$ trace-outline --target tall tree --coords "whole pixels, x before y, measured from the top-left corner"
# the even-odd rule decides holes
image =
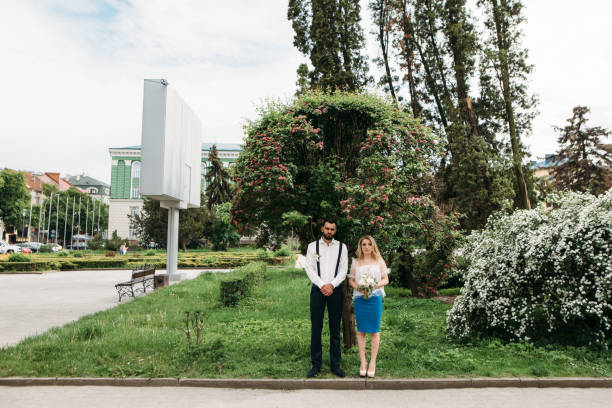
[[[375,34],[378,40],[380,48],[381,56],[374,60],[376,64],[384,68],[385,73],[380,79],[378,84],[384,86],[385,90],[389,92],[396,105],[398,101],[396,95],[396,86],[394,83],[398,78],[392,74],[390,55],[390,51],[391,15],[390,0],[372,0],[369,5],[373,16],[375,27]]]
[[[295,33],[294,44],[297,49],[310,59],[312,70],[308,70],[303,64],[298,68],[299,84],[330,91],[341,89],[351,91],[361,90],[369,81],[367,61],[361,52],[364,47],[364,38],[360,23],[360,3],[353,0],[289,0],[288,13],[288,18],[291,22]]]
[[[513,169],[521,207],[527,209],[531,207],[524,169],[522,162],[524,155],[524,148],[521,143],[521,135],[531,129],[531,122],[535,114],[535,107],[537,102],[534,96],[529,94],[527,86],[527,76],[532,71],[533,67],[527,63],[527,50],[522,47],[521,42],[522,36],[521,25],[525,20],[522,14],[523,5],[521,0],[478,0],[477,4],[485,15],[485,25],[486,39],[483,44],[480,57],[482,62],[481,85],[482,93],[490,98],[488,106],[503,107],[497,114],[498,118],[502,121],[501,125],[509,135]],[[498,101],[500,94],[503,102]],[[490,111],[491,117],[495,114]]]
[[[206,190],[207,206],[210,211],[214,205],[221,204],[230,201],[231,199],[230,176],[228,171],[224,166],[218,156],[216,145],[213,145],[209,153],[208,160],[210,164],[207,168],[207,172],[205,177],[207,185]]]
[[[599,127],[587,127],[587,115],[591,110],[585,106],[578,106],[573,109],[573,117],[568,119],[569,125],[562,128],[554,127],[560,134],[558,139],[559,149],[553,157],[556,164],[553,168],[552,173],[554,183],[558,188],[597,194],[607,191],[612,185],[612,145],[602,143],[600,139],[612,135],[609,130]]]
[[[30,195],[27,190],[23,173],[8,169],[4,169],[0,171],[0,219],[8,226],[13,226],[17,227],[20,223],[22,219],[22,210],[29,207]]]

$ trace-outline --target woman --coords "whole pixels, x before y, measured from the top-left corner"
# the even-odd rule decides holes
[[[365,378],[367,366],[367,377],[375,377],[376,360],[380,342],[380,323],[382,311],[382,299],[385,295],[383,287],[389,283],[387,268],[385,263],[381,256],[375,241],[371,236],[362,236],[359,241],[356,253],[357,257],[352,262],[349,284],[353,289],[354,308],[356,316],[358,334],[357,336],[360,359],[360,376]],[[364,288],[364,280],[368,275],[374,278],[376,284],[367,298],[363,295],[368,291]],[[371,359],[368,367],[366,357],[366,333],[371,333]]]

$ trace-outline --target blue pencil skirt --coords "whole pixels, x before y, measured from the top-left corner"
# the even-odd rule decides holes
[[[376,333],[380,332],[380,326],[382,311],[382,296],[372,296],[367,299],[361,296],[359,296],[354,298],[354,308],[356,317],[357,329],[359,332],[372,333]]]

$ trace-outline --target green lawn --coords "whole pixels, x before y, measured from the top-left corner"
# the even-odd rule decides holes
[[[309,282],[302,270],[268,268],[266,281],[255,288],[253,296],[244,300],[235,308],[226,308],[220,305],[219,281],[231,277],[226,274],[205,274],[194,280],[181,283],[111,309],[85,317],[74,323],[25,340],[18,345],[0,350],[0,376],[159,377],[206,377],[303,378],[309,367]],[[455,343],[444,336],[445,314],[449,306],[434,299],[429,300],[406,297],[406,291],[390,288],[384,302],[380,352],[377,370],[377,377],[409,377],[530,376],[612,376],[612,353],[564,346],[537,347],[529,344],[507,344],[494,340],[465,345]],[[187,348],[183,319],[185,310],[202,310],[209,314],[202,343],[199,347]],[[343,365],[349,376],[357,376],[359,363],[358,352],[354,349],[343,354]],[[328,333],[324,328],[324,374],[328,368]]]

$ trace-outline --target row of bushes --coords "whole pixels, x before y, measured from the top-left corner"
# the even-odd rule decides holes
[[[150,264],[154,265],[158,268],[166,268],[166,263],[165,259],[156,260],[124,258],[119,257],[110,259],[109,258],[87,259],[83,258],[77,259],[72,258],[66,259],[19,261],[0,262],[0,271],[30,271],[63,270],[98,269],[112,269],[121,268],[130,269],[141,264],[145,260]],[[193,260],[178,260],[178,268],[236,268],[247,264],[252,261],[248,259],[224,259],[212,258]],[[264,261],[269,264],[279,264],[285,261],[287,258],[269,258]]]
[[[231,279],[221,281],[220,286],[220,294],[221,300],[224,306],[234,306],[242,299],[250,295],[257,284],[265,279],[266,271],[266,263],[262,262],[255,263],[250,263],[236,270],[241,276]]]

